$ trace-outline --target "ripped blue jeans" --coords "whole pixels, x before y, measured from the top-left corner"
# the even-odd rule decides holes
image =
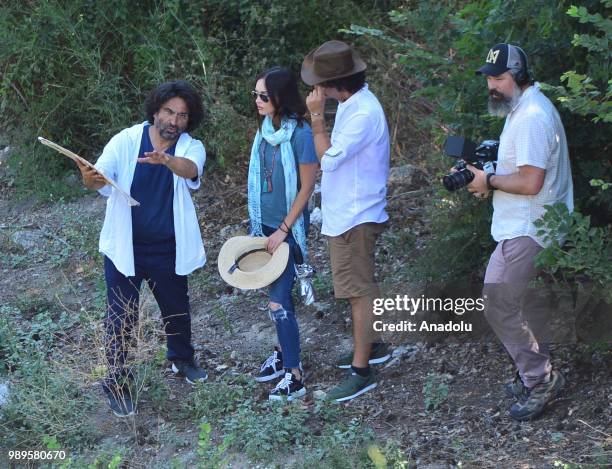
[[[293,251],[297,245],[293,237],[290,233],[285,240],[290,245],[290,250],[288,262],[286,268],[279,278],[270,285],[269,290],[269,301],[281,304],[282,307],[276,311],[269,311],[270,319],[275,323],[278,340],[282,350],[283,367],[288,368],[299,368],[301,354],[299,328],[295,314],[295,310],[292,296],[292,292],[295,281],[295,260]],[[277,230],[263,224],[262,229],[265,236],[269,236]]]

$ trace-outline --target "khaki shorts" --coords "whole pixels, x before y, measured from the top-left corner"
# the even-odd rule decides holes
[[[386,227],[387,223],[378,223],[368,222],[356,226],[341,235],[328,237],[335,298],[354,298],[379,295],[379,289],[374,276],[375,267],[374,258],[376,240]]]

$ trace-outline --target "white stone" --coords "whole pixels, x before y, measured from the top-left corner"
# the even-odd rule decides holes
[[[44,235],[41,231],[37,230],[24,230],[20,231],[17,231],[12,234],[11,239],[12,242],[20,246],[24,249],[29,251],[35,249],[44,247],[45,243]]]
[[[322,213],[320,208],[319,207],[315,207],[313,211],[311,212],[310,217],[310,224],[319,225],[322,223]]]

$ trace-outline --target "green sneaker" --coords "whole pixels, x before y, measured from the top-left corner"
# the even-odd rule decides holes
[[[341,402],[350,400],[376,387],[375,374],[373,370],[370,370],[369,376],[363,377],[352,371],[347,379],[327,393],[326,399],[337,402]]]
[[[369,363],[370,365],[379,364],[383,363],[390,359],[391,355],[388,350],[387,345],[383,343],[377,343],[372,345],[372,350],[370,356]],[[337,365],[339,368],[346,369],[350,369],[353,359],[353,353],[351,353],[343,356],[338,360]]]

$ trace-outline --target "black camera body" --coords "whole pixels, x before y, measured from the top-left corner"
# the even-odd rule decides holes
[[[445,188],[449,191],[454,191],[467,185],[474,179],[474,175],[466,166],[469,164],[488,173],[495,172],[499,142],[496,140],[485,140],[479,144],[477,144],[465,138],[456,136],[451,136],[447,138],[444,147],[444,152],[448,155],[458,160],[453,168],[457,171],[446,175],[442,177],[442,182]]]

